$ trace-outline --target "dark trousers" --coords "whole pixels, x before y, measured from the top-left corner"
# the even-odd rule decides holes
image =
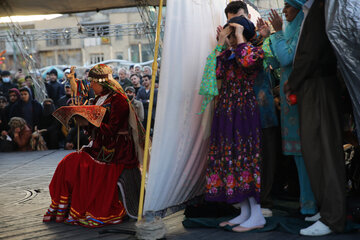
[[[328,226],[334,231],[338,232],[342,231],[345,225],[346,219],[345,174],[345,168],[344,155],[342,141],[342,127],[340,109],[339,105],[341,101],[340,96],[340,86],[335,76],[329,76],[327,77],[318,77],[307,80],[298,93],[298,98],[300,118],[300,131],[303,157],[310,180],[312,189],[320,208],[321,221]]]
[[[271,196],[271,192],[274,180],[275,172],[276,168],[277,150],[277,135],[278,127],[272,127],[268,128],[263,128],[261,134],[261,153],[262,161],[261,184],[261,207],[266,208],[272,208],[273,204]]]

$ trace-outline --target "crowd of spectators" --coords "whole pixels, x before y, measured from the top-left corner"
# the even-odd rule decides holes
[[[63,148],[68,150],[77,148],[77,128],[74,124],[70,124],[71,128],[67,130],[52,114],[58,108],[72,104],[71,87],[66,77],[70,70],[70,68],[63,69],[64,74],[59,74],[58,70],[53,69],[47,73],[43,80],[45,84],[47,97],[42,103],[36,101],[34,84],[31,76],[25,76],[20,69],[14,75],[7,71],[1,71],[0,78],[0,152],[38,150]],[[152,69],[148,66],[133,65],[128,68],[113,69],[113,78],[117,80],[123,88],[132,104],[145,129],[148,112],[151,84],[152,78]],[[152,121],[151,124],[151,132],[154,125],[158,83],[158,73],[155,82],[155,90]],[[88,138],[85,130],[80,128],[80,146],[88,144]],[[94,92],[89,88],[88,96],[86,100],[87,104],[92,104],[95,97]],[[80,79],[85,79],[89,86],[88,76],[89,68],[82,73],[78,73]],[[59,75],[64,75],[64,78],[59,78]]]

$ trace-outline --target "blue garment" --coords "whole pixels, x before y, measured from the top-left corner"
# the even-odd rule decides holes
[[[269,70],[265,71],[261,70],[258,74],[255,80],[253,88],[256,96],[260,112],[261,128],[267,128],[271,127],[278,126],[278,120],[276,115],[275,108],[274,100],[271,89],[272,89],[271,84],[271,78]]]
[[[313,194],[310,182],[306,169],[303,157],[301,156],[294,156],[294,159],[297,167],[300,189],[300,201],[301,213],[305,215],[307,214],[309,215],[313,215],[317,213],[318,211],[314,194]]]
[[[287,24],[285,31],[279,31],[270,36],[270,46],[273,53],[278,61],[281,68],[280,90],[281,112],[281,125],[283,149],[283,153],[286,155],[301,155],[301,147],[299,131],[299,117],[297,105],[290,106],[287,102],[284,92],[284,84],[287,80],[292,70],[292,66],[302,21],[304,17],[303,12],[300,10],[295,19],[291,22]]]
[[[297,166],[300,188],[300,196],[301,214],[313,214],[317,212],[316,203],[311,187],[309,178],[306,169],[304,161],[302,157],[301,148],[299,124],[299,115],[297,105],[289,105],[286,100],[286,97],[284,93],[284,84],[288,79],[289,76],[292,71],[292,65],[299,36],[301,26],[304,16],[302,11],[300,11],[292,22],[288,23],[285,29],[285,32],[279,31],[270,36],[270,46],[273,53],[278,61],[281,68],[280,90],[281,112],[281,125],[283,149],[283,153],[286,155],[294,155],[294,159]]]
[[[272,87],[273,89],[271,73],[268,65],[273,65],[273,59],[275,58],[272,53],[269,44],[269,38],[267,38],[262,40],[262,49],[264,52],[264,59],[263,61],[264,69],[259,72],[257,78],[255,79],[253,88],[256,96],[260,112],[261,126],[262,129],[272,127],[278,126],[278,120],[275,109],[274,98],[272,94]]]

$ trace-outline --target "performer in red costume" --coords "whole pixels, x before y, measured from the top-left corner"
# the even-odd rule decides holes
[[[93,67],[89,73],[90,86],[97,96],[94,104],[106,108],[106,113],[99,127],[90,124],[86,119],[75,115],[75,121],[81,126],[87,126],[91,141],[89,145],[83,147],[80,151],[69,154],[59,163],[49,186],[52,203],[44,217],[43,222],[54,220],[61,222],[89,227],[100,227],[109,224],[121,223],[126,213],[124,206],[119,199],[117,181],[124,169],[138,168],[142,156],[141,149],[143,145],[144,133],[133,109],[120,85],[112,77],[112,69],[106,65],[100,64]]]

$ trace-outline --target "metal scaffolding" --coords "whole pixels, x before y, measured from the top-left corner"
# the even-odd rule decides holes
[[[26,65],[28,72],[31,76],[33,80],[35,97],[39,102],[43,102],[43,101],[47,96],[46,90],[44,82],[40,80],[37,76],[39,67],[38,61],[36,61],[35,56],[31,52],[32,36],[26,35],[28,34],[23,34],[21,26],[17,23],[12,22],[7,24],[11,30],[7,32],[8,34],[7,38],[13,41],[17,47],[24,60],[27,64]]]
[[[14,37],[8,35],[15,35],[16,39],[19,38],[25,41],[29,39],[32,41],[46,40],[77,39],[93,37],[104,37],[121,36],[144,35],[151,36],[155,33],[155,29],[150,26],[153,26],[154,22],[149,22],[145,23],[118,24],[110,25],[109,24],[103,25],[82,25],[78,27],[63,28],[53,29],[41,29],[37,30],[33,29],[23,29],[19,26],[17,27],[15,32],[10,25],[10,31],[0,31],[0,41],[5,41],[9,42],[14,41]],[[164,29],[164,22],[161,27],[163,32]]]
[[[136,0],[138,6],[137,8],[140,15],[143,23],[148,30],[146,34],[149,40],[149,42],[153,47],[155,44],[156,22],[156,18],[157,18],[156,14],[155,7],[149,6],[148,1],[146,0]],[[164,19],[162,19],[161,32],[163,32],[164,23]],[[152,48],[151,47],[152,55],[154,55],[154,49]],[[159,52],[159,56],[161,56],[161,47],[160,47]],[[160,46],[162,45],[161,37],[160,39]],[[154,11],[151,10],[154,9]]]

